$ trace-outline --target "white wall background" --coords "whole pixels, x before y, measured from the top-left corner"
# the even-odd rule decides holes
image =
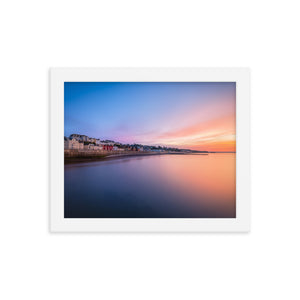
[[[161,0],[143,1],[65,1],[61,0],[43,1],[0,1],[0,102],[1,153],[0,226],[1,233],[0,262],[0,299],[6,299],[187,299],[300,299],[299,282],[300,254],[299,239],[300,224],[299,213],[300,208],[299,175],[300,160],[299,145],[300,75],[299,12],[298,1],[231,1],[165,1]],[[48,67],[103,67],[168,67],[172,66],[193,67],[250,67],[252,71],[252,152],[252,232],[248,234],[49,234],[48,228]]]

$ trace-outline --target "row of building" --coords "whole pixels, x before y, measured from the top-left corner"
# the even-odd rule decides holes
[[[71,134],[69,138],[69,139],[73,139],[79,142],[85,142],[94,143],[98,145],[102,144],[101,143],[100,139],[92,138],[89,137],[85,135],[73,134]]]
[[[76,150],[99,151],[122,151],[157,152],[176,152],[189,151],[187,150],[180,150],[176,148],[163,147],[159,146],[149,146],[137,144],[130,145],[128,144],[123,144],[109,140],[102,141],[99,139],[87,137],[86,135],[72,134],[68,137],[64,137],[64,150]]]
[[[90,138],[84,135],[73,134],[68,138],[69,137],[64,137],[64,149],[67,150],[78,150],[99,151],[115,151],[120,149],[118,148],[111,143],[105,143],[100,141],[100,139]]]

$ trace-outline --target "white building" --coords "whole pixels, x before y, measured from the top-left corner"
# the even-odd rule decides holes
[[[84,149],[86,150],[99,151],[103,150],[103,147],[101,145],[87,144],[89,145],[84,145]]]
[[[86,144],[88,145],[84,145],[84,150],[94,150],[94,145],[92,144]]]
[[[84,148],[84,147],[83,143],[79,142],[77,139],[73,138],[71,139],[64,137],[64,149],[68,150],[77,149],[75,150],[80,150]]]

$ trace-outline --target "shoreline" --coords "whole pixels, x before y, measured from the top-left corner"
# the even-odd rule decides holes
[[[136,153],[116,154],[102,154],[96,155],[82,156],[78,156],[68,157],[64,156],[64,165],[74,164],[75,163],[99,161],[104,161],[116,159],[121,158],[132,157],[145,156],[166,155],[207,155],[210,153],[153,153],[150,152],[146,153]]]

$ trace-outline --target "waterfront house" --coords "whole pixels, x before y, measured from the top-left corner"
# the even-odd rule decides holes
[[[103,146],[103,150],[108,151],[112,151],[113,149],[113,145],[105,144]]]
[[[103,147],[100,145],[94,145],[94,149],[95,151],[99,151],[103,150]]]
[[[84,146],[84,150],[94,150],[94,144],[85,144]]]
[[[84,148],[83,143],[78,141],[78,140],[74,138],[70,139],[66,137],[64,137],[64,149],[68,150],[77,149],[75,150],[80,150]]]

